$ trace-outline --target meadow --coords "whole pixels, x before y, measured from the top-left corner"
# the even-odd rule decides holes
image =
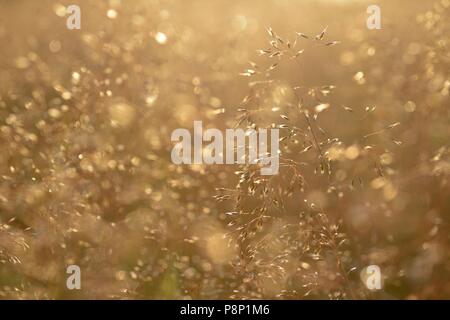
[[[0,1],[0,290],[0,299],[450,299],[450,105],[449,0],[379,0],[381,29],[369,30],[366,25],[368,1],[338,0],[135,0],[131,1],[57,0]],[[279,174],[262,176],[259,165],[174,164],[171,159],[171,133],[178,128],[192,128],[194,121],[202,121],[203,129],[279,129]],[[371,290],[366,286],[367,266],[380,266],[382,289]],[[66,285],[68,265],[81,267],[81,289],[69,290]],[[68,5],[81,7],[81,30],[66,28]]]

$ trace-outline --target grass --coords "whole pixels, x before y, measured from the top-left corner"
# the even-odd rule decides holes
[[[393,299],[446,299],[450,298],[448,253],[450,149],[448,144],[449,98],[448,1],[381,1],[383,30],[366,30],[366,6],[360,3],[272,2],[265,3],[228,1],[163,1],[151,6],[145,1],[123,2],[82,1],[82,30],[67,30],[61,11],[67,3],[47,1],[1,3],[0,41],[5,47],[0,56],[0,298],[9,299],[192,299]],[[201,120],[206,128],[278,128],[280,132],[280,175],[262,177],[257,165],[174,165],[170,159],[170,133],[177,128],[191,128],[194,120]],[[383,290],[369,291],[364,284],[364,269],[374,263],[382,268]],[[77,263],[82,270],[82,290],[66,290],[66,266]]]

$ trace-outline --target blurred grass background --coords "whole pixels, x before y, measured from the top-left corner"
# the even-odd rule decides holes
[[[290,1],[286,0],[248,1],[157,1],[48,1],[4,1],[0,1],[0,200],[0,297],[9,299],[95,299],[102,298],[153,299],[284,298],[291,299],[366,298],[433,299],[450,297],[449,229],[450,198],[449,117],[449,1],[376,1],[381,8],[382,30],[368,30],[366,25],[368,1]],[[261,227],[260,238],[240,242],[226,213],[236,209],[236,202],[216,202],[217,188],[234,189],[239,182],[235,166],[174,166],[170,159],[170,133],[176,128],[192,128],[193,120],[203,120],[205,126],[223,129],[234,127],[242,99],[250,92],[261,98],[252,108],[261,109],[257,121],[275,122],[271,107],[290,105],[293,87],[315,88],[330,85],[337,87],[326,98],[331,107],[320,113],[317,122],[331,138],[339,138],[340,143],[326,148],[334,169],[330,177],[315,174],[315,154],[301,154],[292,146],[285,153],[293,160],[309,163],[301,170],[307,187],[292,195],[281,213],[269,212],[278,222]],[[268,26],[284,39],[294,40],[297,31],[313,37],[327,27],[326,39],[341,41],[338,45],[326,47],[300,39],[297,47],[306,49],[295,65],[282,63],[270,76],[275,84],[258,92],[249,82],[268,78],[263,73],[254,79],[238,76],[251,62],[267,66],[266,57],[257,55],[257,50],[269,47]],[[300,234],[305,227],[297,214],[310,209],[303,200],[317,204],[330,221],[346,234],[346,245],[336,253],[320,241]],[[299,226],[300,233],[290,234],[290,241],[249,256],[247,247],[256,248],[257,240],[278,233],[288,222]],[[383,289],[371,293],[360,279],[360,271],[372,263],[382,267]],[[82,290],[69,291],[65,286],[67,265],[78,264],[82,271]],[[65,7],[73,3],[81,7],[81,30],[67,30]],[[297,249],[307,242],[321,256],[318,262]],[[274,260],[271,253],[289,251],[285,260]],[[304,107],[312,111],[318,102],[307,100]],[[277,190],[282,194],[288,188],[280,182]],[[364,136],[382,129],[379,135]]]

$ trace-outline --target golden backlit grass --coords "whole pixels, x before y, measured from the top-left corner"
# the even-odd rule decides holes
[[[66,30],[64,8],[73,1],[5,1],[0,4],[0,215],[0,297],[8,299],[72,299],[81,298],[166,299],[269,298],[292,299],[430,299],[450,297],[449,230],[450,195],[449,106],[449,1],[382,1],[382,30],[367,30],[365,1],[151,1],[74,1],[82,10],[81,30]],[[195,165],[177,166],[170,161],[172,129],[192,128],[193,120],[202,120],[205,127],[234,128],[276,127],[280,129],[280,174],[272,177],[260,176],[256,166]],[[364,269],[373,263],[381,267],[384,289],[371,292],[364,286]],[[72,263],[82,267],[82,290],[66,289],[66,267]]]

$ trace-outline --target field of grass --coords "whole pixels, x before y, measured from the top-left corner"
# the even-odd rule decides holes
[[[0,299],[450,299],[450,0],[379,0],[382,29],[369,30],[366,25],[370,1],[334,0],[132,0],[39,0],[0,1],[0,257]],[[171,160],[172,130],[191,127],[199,119],[205,128],[280,128],[280,173],[272,176],[262,176],[257,165],[175,165]],[[366,285],[366,267],[376,264],[381,270],[382,289],[370,291]],[[73,4],[81,8],[81,30],[68,30],[66,6]],[[81,268],[81,290],[68,290],[66,267],[73,264]]]

